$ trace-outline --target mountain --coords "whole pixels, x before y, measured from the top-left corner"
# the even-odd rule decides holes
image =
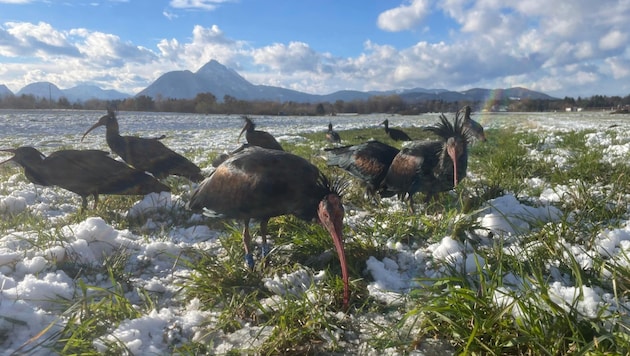
[[[25,95],[31,95],[38,98],[52,99],[54,102],[63,97],[64,97],[70,102],[80,102],[92,99],[109,100],[119,100],[132,97],[131,95],[112,90],[105,90],[93,85],[79,85],[72,88],[62,90],[52,83],[46,82],[36,82],[28,85],[22,88],[17,94],[18,96]],[[2,95],[2,89],[0,86],[0,98]]]
[[[50,99],[56,101],[60,98],[65,96],[63,92],[55,85],[49,82],[37,82],[29,84],[24,87],[16,94],[17,96],[26,95],[31,95],[35,97],[40,98]]]
[[[6,85],[2,84],[1,86],[0,84],[0,98],[1,98],[14,95],[13,93]]]
[[[476,88],[467,90],[461,93],[473,100],[485,100],[489,98],[492,98],[496,100],[515,99],[530,99],[551,100],[556,99],[544,93],[537,92],[521,87],[512,87],[514,88],[502,89],[493,89],[495,90]]]
[[[194,73],[188,70],[173,71],[165,73],[135,96],[148,96],[154,99],[194,99],[199,93],[212,93],[220,103],[227,94],[236,99],[249,101],[258,100],[288,102],[306,102],[311,103],[345,101],[364,101],[373,96],[399,95],[403,100],[409,103],[432,100],[442,100],[447,102],[462,101],[485,101],[489,99],[502,100],[511,98],[522,99],[536,99],[551,100],[556,99],[543,93],[518,87],[505,89],[491,89],[475,88],[459,92],[442,89],[431,89],[419,88],[366,92],[351,90],[344,90],[324,95],[310,94],[274,86],[256,85],[249,82],[232,69],[228,68],[215,60],[211,60]],[[131,97],[130,95],[113,90],[104,90],[94,85],[80,85],[69,89],[61,90],[52,83],[41,82],[28,85],[20,90],[17,95],[25,94],[55,100],[65,96],[70,102],[85,101],[90,99],[109,100],[119,100]],[[3,84],[0,88],[0,97],[8,90]]]
[[[211,60],[194,73],[188,70],[168,72],[161,76],[146,88],[135,96],[148,96],[154,98],[192,99],[198,94],[211,92],[219,101],[223,101],[224,96],[228,95],[241,100],[264,100],[297,101],[303,102],[308,100],[312,95],[278,87],[255,85],[249,82],[233,70],[226,67],[215,60]]]
[[[494,96],[499,99],[504,98],[554,99],[548,95],[523,88],[495,89],[482,89],[476,88],[461,92],[456,92],[443,89],[429,89],[419,88],[383,91],[373,91],[365,92],[349,90],[338,91],[330,94],[322,95],[310,94],[273,86],[255,85],[249,82],[232,69],[226,67],[215,60],[211,60],[194,73],[188,70],[167,72],[161,76],[146,88],[137,94],[137,96],[145,95],[154,98],[193,99],[197,94],[211,92],[220,103],[226,95],[242,100],[263,100],[305,102],[334,102],[338,100],[348,101],[359,100],[366,100],[375,95],[399,95],[406,101],[411,102],[431,100],[443,100],[448,102],[469,100],[470,101],[482,101]]]
[[[120,100],[132,97],[132,95],[127,94],[114,90],[104,90],[97,86],[84,84],[67,89],[62,90],[67,99],[71,102],[80,102],[92,99],[109,100]]]

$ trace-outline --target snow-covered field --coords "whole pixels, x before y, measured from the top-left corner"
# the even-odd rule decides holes
[[[164,225],[157,214],[141,228],[154,233],[142,236],[97,217],[89,217],[79,223],[64,226],[54,231],[27,231],[19,229],[6,229],[0,237],[0,347],[8,353],[16,351],[31,338],[37,337],[39,341],[63,328],[64,322],[59,299],[72,300],[80,291],[80,285],[60,267],[68,260],[98,266],[113,252],[121,248],[128,249],[134,265],[142,265],[133,275],[134,288],[125,295],[133,303],[144,305],[139,288],[161,296],[155,310],[136,319],[123,322],[104,339],[93,341],[98,351],[105,351],[105,340],[120,341],[136,355],[169,353],[172,342],[194,340],[203,332],[202,325],[216,316],[212,312],[204,311],[198,300],[184,301],[176,297],[176,282],[191,272],[175,261],[175,256],[185,249],[215,250],[220,248],[218,238],[222,232],[209,229],[201,216],[191,216],[190,227]],[[487,128],[512,127],[516,130],[531,130],[551,133],[541,136],[549,159],[563,161],[565,152],[555,148],[553,131],[594,129],[587,144],[606,150],[608,159],[614,164],[630,164],[630,117],[623,115],[610,115],[606,113],[474,113],[473,117]],[[395,303],[414,286],[417,277],[439,277],[445,271],[432,268],[432,261],[448,261],[460,270],[475,270],[480,257],[469,252],[469,246],[444,235],[437,243],[417,249],[399,243],[390,245],[392,258],[368,257],[364,267],[373,280],[368,287],[369,293],[386,303]],[[80,142],[82,134],[105,112],[81,111],[18,111],[0,110],[0,148],[12,148],[23,145],[31,145],[46,153],[62,148],[105,148],[104,128],[97,129]],[[237,147],[236,138],[243,124],[239,116],[209,116],[188,114],[123,112],[118,115],[122,134],[145,136],[166,135],[164,143],[176,151],[184,153],[201,150],[228,151]],[[570,185],[548,186],[533,177],[526,183],[542,192],[539,196],[527,197],[538,204],[526,205],[509,194],[494,199],[478,217],[479,223],[497,236],[510,240],[529,230],[533,220],[555,222],[566,212],[561,210],[563,195],[573,189]],[[26,181],[21,168],[4,165],[1,169],[11,169],[12,175],[0,183],[0,218],[28,211],[54,221],[76,212],[81,200],[72,193],[56,188],[35,187]],[[401,127],[430,125],[436,122],[437,114],[416,116],[362,115],[327,117],[254,117],[258,127],[273,134],[281,141],[302,141],[300,133],[324,131],[331,120],[338,131],[362,127],[375,127],[388,116],[391,125]],[[589,266],[593,253],[614,258],[630,254],[630,220],[615,229],[602,228],[593,251],[572,250],[581,266]],[[589,315],[595,315],[604,304],[613,309],[616,302],[610,294],[598,289],[583,290],[579,301],[574,300],[579,293],[559,279],[549,286],[559,301],[563,300]],[[179,196],[167,194],[151,194],[138,201],[121,214],[150,216],[158,208],[181,209],[185,203]],[[235,347],[246,347],[257,343],[252,335],[265,335],[261,330],[244,329],[214,341],[216,353],[224,353]],[[32,249],[32,241],[44,233],[57,234],[61,237],[45,249]],[[317,273],[301,270],[283,279],[308,284],[319,277]],[[87,278],[86,284],[112,287],[107,275],[97,273]],[[270,290],[280,295],[285,292],[284,281],[279,277],[265,282]],[[362,216],[363,212],[348,212],[345,223],[351,226]],[[48,354],[48,349],[26,347],[19,350],[37,354]],[[614,141],[605,130],[618,124]],[[207,162],[207,157],[191,157],[196,163]],[[532,148],[531,155],[541,155],[541,150]],[[480,173],[469,167],[472,179]],[[0,152],[0,162],[11,156]],[[208,173],[211,167],[201,167]],[[629,309],[630,303],[622,300]]]

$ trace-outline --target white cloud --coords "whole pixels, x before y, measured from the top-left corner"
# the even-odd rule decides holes
[[[195,9],[211,11],[216,9],[217,5],[230,1],[228,0],[170,0],[170,6],[174,8],[187,9]]]
[[[628,37],[626,33],[622,33],[621,31],[617,30],[611,30],[602,37],[599,41],[599,47],[604,50],[609,50],[618,48],[626,46]]]
[[[320,56],[306,44],[301,42],[291,42],[289,45],[279,44],[278,43],[258,49],[252,50],[252,57],[255,64],[267,66],[274,70],[282,73],[286,72],[301,71],[315,71],[320,62]]]
[[[396,8],[388,10],[380,14],[377,21],[379,28],[388,31],[394,32],[413,29],[419,25],[423,19],[427,16],[430,11],[430,2],[427,0],[412,0],[410,4],[400,6]]]
[[[178,16],[178,15],[174,13],[167,11],[163,11],[162,13],[164,17],[165,17],[170,20],[172,20],[179,17]]]
[[[68,42],[65,34],[54,29],[49,24],[41,22],[37,24],[12,22],[5,23],[6,30],[0,29],[0,55],[9,57],[30,56],[45,58],[49,56],[78,56],[79,54],[76,48]]]
[[[447,0],[439,1],[400,1],[401,5],[382,13],[376,25],[386,31],[410,31],[418,42],[403,47],[366,38],[361,53],[343,58],[314,48],[313,44],[302,41],[279,42],[255,47],[244,39],[233,39],[216,25],[192,25],[189,37],[157,38],[155,48],[146,48],[125,40],[114,34],[81,29],[61,31],[46,23],[6,23],[0,26],[0,56],[5,57],[1,70],[3,81],[12,89],[19,89],[33,79],[52,81],[63,87],[78,82],[91,81],[106,88],[113,88],[130,93],[138,92],[167,71],[186,69],[194,71],[212,59],[232,68],[255,84],[274,85],[312,93],[325,94],[343,89],[378,90],[418,87],[460,90],[476,87],[503,87],[519,85],[558,96],[608,93],[630,87],[625,83],[630,75],[630,50],[626,50],[630,28],[630,0],[610,0],[605,7],[587,0],[562,0],[551,4],[546,0],[522,0],[518,2],[507,2],[496,0]],[[219,1],[171,1],[171,9],[202,9],[224,3]],[[428,16],[436,16],[449,27],[450,33],[439,39],[433,35],[435,21],[427,22]],[[164,10],[164,17],[183,15]]]
[[[612,74],[615,79],[621,79],[625,78],[630,77],[630,59],[625,59],[614,57],[611,58],[607,58],[605,62],[609,65]]]

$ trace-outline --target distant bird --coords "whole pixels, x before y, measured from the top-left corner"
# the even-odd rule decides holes
[[[399,150],[396,148],[378,141],[374,140],[352,146],[347,146],[332,148],[326,148],[327,156],[327,166],[337,166],[348,172],[360,180],[365,186],[367,195],[373,198],[376,198],[376,192],[386,175],[394,157],[398,154]]]
[[[386,119],[380,124],[385,126],[385,132],[387,133],[389,137],[395,141],[411,141],[412,139],[403,131],[399,129],[391,128],[389,128],[389,121],[390,120]]]
[[[402,149],[393,160],[381,187],[384,194],[397,194],[402,198],[408,197],[410,209],[414,213],[413,195],[417,192],[424,193],[427,201],[440,192],[452,190],[466,175],[468,156],[467,146],[469,138],[468,133],[464,126],[464,121],[457,112],[453,124],[442,114],[438,125],[425,128],[427,131],[435,133],[441,139],[433,141],[415,141]]]
[[[245,116],[244,118],[245,122],[245,125],[239,135],[237,141],[238,142],[245,131],[245,136],[248,144],[254,146],[270,149],[283,150],[282,147],[272,135],[265,131],[255,130],[256,125],[254,123],[250,118]]]
[[[268,221],[272,217],[291,214],[308,221],[315,220],[322,224],[330,234],[333,240],[340,260],[344,285],[344,306],[348,304],[349,291],[347,266],[345,256],[342,233],[344,211],[338,186],[334,185],[312,164],[303,158],[283,151],[254,147],[248,147],[227,159],[206,179],[194,191],[188,204],[188,208],[194,211],[204,210],[206,215],[242,220],[244,224],[243,237],[246,261],[251,269],[254,265],[249,228],[249,219],[259,219],[263,245],[263,249],[267,249],[266,242]]]
[[[140,170],[149,172],[159,179],[172,175],[182,176],[196,182],[203,180],[204,178],[199,167],[183,156],[166,147],[160,140],[164,137],[152,138],[144,138],[132,136],[120,136],[119,127],[115,112],[109,109],[107,115],[103,116],[91,127],[83,134],[82,141],[88,133],[100,126],[106,126],[106,141],[111,150],[123,159],[128,164]]]
[[[333,130],[333,126],[332,123],[329,123],[328,126],[328,130],[326,134],[326,140],[332,143],[340,143],[341,141],[341,139],[339,133]]]
[[[24,168],[24,173],[28,180],[35,184],[43,186],[57,186],[80,195],[82,199],[82,209],[87,208],[87,197],[91,195],[94,197],[94,209],[98,208],[99,194],[132,195],[144,195],[154,192],[170,191],[169,187],[161,183],[152,176],[142,171],[130,167],[124,163],[109,157],[108,152],[97,150],[61,150],[52,153],[47,157],[33,147],[24,146],[14,149],[4,149],[0,151],[14,153],[13,157],[1,163],[12,161],[18,164]]]
[[[484,131],[483,126],[476,121],[471,118],[471,107],[467,105],[463,108],[464,110],[464,122],[463,124],[470,136],[475,138],[480,141],[485,142],[487,141]]]

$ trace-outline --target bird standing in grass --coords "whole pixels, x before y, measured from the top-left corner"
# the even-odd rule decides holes
[[[88,133],[100,126],[106,126],[106,141],[111,150],[123,159],[128,164],[140,170],[149,172],[159,179],[172,175],[182,176],[196,182],[203,180],[204,178],[199,167],[183,156],[166,147],[160,140],[163,137],[157,138],[144,138],[132,136],[120,136],[118,121],[114,111],[108,109],[108,113],[102,117],[91,127],[83,134],[82,141]]]
[[[466,129],[471,137],[473,137],[479,141],[486,142],[487,140],[485,135],[483,126],[479,123],[471,118],[471,106],[466,106],[463,108],[464,112],[464,122],[463,124]]]
[[[152,176],[142,171],[130,167],[124,163],[109,157],[108,152],[97,150],[64,150],[53,152],[47,157],[33,147],[24,146],[14,149],[4,149],[0,151],[11,153],[15,155],[1,164],[12,161],[23,167],[25,175],[32,183],[43,186],[57,186],[75,193],[81,196],[83,209],[87,208],[87,199],[91,194],[94,198],[94,209],[98,208],[99,194],[132,195],[144,195],[154,192],[170,191],[169,187],[161,183]]]
[[[380,124],[385,126],[385,131],[389,137],[395,141],[411,141],[412,139],[403,131],[399,129],[391,128],[389,126],[389,121],[390,120],[386,119]]]
[[[333,130],[333,126],[332,123],[329,123],[328,126],[328,130],[326,133],[326,140],[332,143],[340,143],[341,141],[341,139],[339,133]]]
[[[400,150],[392,162],[380,190],[384,196],[398,194],[401,198],[408,197],[410,210],[414,213],[413,195],[418,192],[424,193],[427,201],[440,192],[451,190],[466,176],[468,156],[467,146],[469,139],[468,133],[464,126],[464,120],[457,112],[453,124],[442,114],[437,125],[424,129],[437,135],[440,140],[420,141],[415,141]]]
[[[240,220],[244,223],[243,238],[246,263],[252,269],[254,265],[249,227],[250,219],[260,220],[260,230],[263,246],[263,256],[267,254],[267,229],[269,218],[290,214],[307,221],[318,221],[331,235],[339,257],[344,285],[344,305],[347,306],[349,296],[348,275],[342,234],[344,211],[338,186],[331,184],[318,168],[303,158],[283,151],[254,147],[247,147],[221,163],[211,175],[201,183],[193,193],[187,207],[194,211],[204,211],[206,215]]]
[[[237,142],[239,141],[244,132],[248,145],[256,146],[269,149],[282,150],[284,149],[282,147],[272,135],[265,131],[255,130],[256,124],[248,117],[244,117],[245,123],[243,128],[238,137]]]
[[[386,175],[394,158],[400,151],[396,148],[378,141],[372,140],[358,145],[329,148],[325,149],[326,153],[327,165],[339,167],[356,177],[365,185],[366,191],[366,195],[372,198],[376,198],[376,193]]]

